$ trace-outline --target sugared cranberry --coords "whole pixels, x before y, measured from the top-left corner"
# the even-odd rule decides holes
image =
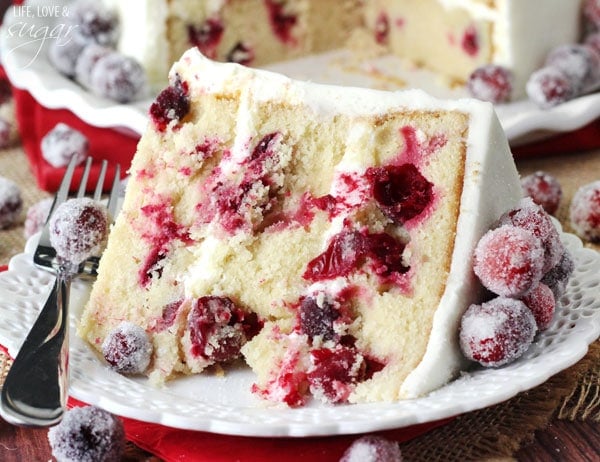
[[[42,156],[49,164],[56,168],[64,167],[68,165],[73,157],[76,159],[76,164],[80,164],[87,157],[89,149],[89,142],[87,137],[79,131],[63,123],[59,123],[42,138],[40,147]]]
[[[530,309],[520,300],[509,298],[498,297],[480,305],[471,305],[462,317],[459,334],[461,348],[466,358],[478,362],[482,365],[495,367],[506,364],[518,358],[528,349],[534,338],[536,331],[536,321]]]
[[[570,207],[570,222],[577,235],[583,239],[593,242],[600,242],[600,180],[582,186],[578,189],[573,197]]]
[[[68,410],[59,424],[49,429],[48,438],[52,450],[52,454],[58,462],[116,462],[120,460],[125,448],[125,434],[123,424],[120,419],[106,411],[93,406],[79,407]]]
[[[575,268],[575,264],[571,254],[568,250],[565,250],[558,264],[545,274],[541,282],[549,287],[552,291],[556,300],[558,300],[563,294],[566,289],[567,284]]]
[[[299,309],[299,318],[300,330],[310,338],[320,337],[323,341],[333,340],[335,335],[334,328],[334,321],[339,318],[340,314],[333,305],[324,295],[315,297],[305,297],[301,302]]]
[[[364,357],[355,348],[338,345],[333,349],[323,348],[312,350],[310,354],[312,363],[308,373],[309,388],[313,396],[325,402],[334,403],[346,402],[355,384],[365,379],[366,363]]]
[[[555,215],[562,198],[562,189],[557,179],[549,173],[542,171],[537,171],[522,178],[521,183],[524,195],[530,197],[534,202],[542,207],[548,214]]]
[[[346,450],[339,462],[402,462],[402,455],[398,443],[384,438],[380,436],[372,435],[366,435],[355,440]]]
[[[75,68],[75,74],[74,74],[76,81],[86,88],[91,90],[92,84],[92,72],[99,60],[104,57],[114,52],[113,50],[107,47],[93,43],[84,47],[79,56]]]
[[[21,191],[17,184],[10,179],[0,176],[0,229],[6,228],[16,223],[20,216],[23,206]]]
[[[552,290],[547,285],[540,283],[526,294],[521,299],[530,310],[534,316],[538,330],[542,331],[548,328],[554,316],[556,306],[556,302]]]
[[[564,246],[560,240],[560,236],[550,217],[541,206],[535,204],[531,198],[525,198],[520,201],[518,206],[502,215],[499,221],[500,224],[510,224],[522,228],[531,232],[541,240],[544,250],[544,264],[542,272],[545,273],[555,266],[559,262],[564,250]]]
[[[481,66],[471,73],[467,82],[467,89],[472,97],[485,101],[496,103],[505,103],[510,100],[513,86],[512,79],[512,73],[506,68],[502,66],[489,64],[491,65]]]
[[[177,75],[173,83],[160,93],[150,107],[150,113],[152,120],[159,131],[164,131],[169,123],[173,121],[180,121],[190,111],[190,101],[188,93],[188,87],[187,83],[182,81]]]
[[[92,256],[99,256],[105,247],[108,235],[109,228],[107,210],[103,204],[87,197],[70,199],[59,205],[50,219],[50,241],[60,258],[73,264],[78,264]]]
[[[99,58],[93,67],[90,77],[90,90],[99,96],[111,99],[120,103],[127,103],[135,100],[145,95],[147,82],[145,71],[138,61],[132,58],[115,51]]]
[[[387,44],[388,40],[390,26],[389,28],[389,19],[387,15],[382,11],[378,16],[375,22],[374,28],[374,32],[376,43],[383,45]]]
[[[27,239],[39,231],[40,231],[47,220],[53,202],[53,198],[46,198],[37,202],[30,207],[27,212],[24,227],[24,235]]]
[[[189,330],[192,347],[191,353],[195,356],[200,356],[211,361],[220,362],[232,360],[238,357],[242,346],[257,331],[256,327],[257,321],[256,317],[245,313],[228,297],[212,296],[206,296],[195,299],[187,319],[187,326]]]
[[[188,39],[190,43],[198,48],[201,52],[203,54],[209,58],[214,59],[216,58],[217,48],[222,38],[224,29],[221,21],[217,18],[209,18],[199,26],[189,25],[188,28]]]
[[[378,205],[385,214],[397,224],[402,224],[422,213],[433,200],[433,186],[420,172],[414,164],[404,164],[399,166],[387,166],[367,169],[367,176],[372,185],[374,197]]]
[[[68,15],[69,23],[73,26],[72,31],[74,40],[84,44],[96,43],[102,45],[112,47],[116,45],[118,37],[118,20],[115,14],[110,10],[100,3],[89,0],[74,3],[70,6]]]
[[[526,91],[530,100],[543,109],[548,109],[562,103],[568,101],[577,96],[579,84],[571,79],[562,71],[554,67],[544,67],[532,73],[526,85]]]
[[[85,46],[83,43],[75,40],[52,40],[48,47],[48,58],[53,67],[62,74],[71,78],[75,76],[77,62]]]
[[[588,46],[580,44],[569,44],[560,46],[552,50],[549,54],[546,60],[546,66],[558,69],[564,73],[574,85],[578,94],[586,91],[600,80],[600,55],[592,48]]]
[[[289,5],[285,2],[281,2],[274,0],[265,0],[266,5],[268,10],[271,27],[274,33],[283,44],[294,45],[297,40],[293,35],[293,31],[298,21],[296,15],[285,10]]]
[[[145,330],[139,326],[130,322],[123,322],[114,329],[110,331],[103,342],[101,347],[104,358],[115,371],[124,374],[142,374],[147,368],[150,362],[153,348],[149,337]]]
[[[582,6],[584,19],[587,23],[587,26],[592,30],[600,31],[600,0],[584,0],[583,7]]]
[[[515,226],[506,225],[488,232],[479,240],[474,253],[474,271],[484,286],[496,294],[509,297],[516,297],[524,294],[539,283],[543,274],[542,269],[544,262],[544,252],[540,240],[530,232]]]
[[[244,65],[250,65],[254,59],[254,52],[250,46],[239,41],[227,54],[226,59],[227,61]]]

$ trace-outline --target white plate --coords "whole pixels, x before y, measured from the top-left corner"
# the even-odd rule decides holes
[[[116,127],[139,134],[143,133],[147,122],[147,112],[151,99],[123,105],[95,96],[56,71],[47,59],[46,49],[52,38],[44,40],[36,39],[31,35],[40,36],[46,26],[51,32],[53,24],[60,24],[60,17],[15,17],[13,8],[9,8],[5,17],[0,38],[0,56],[9,78],[14,85],[30,92],[39,103],[51,109],[66,108],[90,125],[101,127]],[[435,96],[455,98],[467,96],[464,89],[459,88],[452,90],[438,82],[437,76],[423,70],[408,69],[398,58],[386,57],[365,62],[359,67],[347,64],[352,62],[343,50],[269,66],[268,69],[279,71],[289,76],[318,82],[392,89],[398,89],[401,82],[406,82],[404,88],[413,87],[421,88]],[[525,100],[495,107],[512,147],[551,136],[559,132],[568,132],[582,127],[600,116],[600,92],[576,99],[548,110],[541,110],[529,101]],[[37,4],[47,4],[47,0],[32,0],[33,13]],[[61,7],[69,1],[52,1],[53,6]]]
[[[74,329],[77,317],[89,293],[89,287],[79,281],[74,284],[72,294],[70,369],[71,373],[70,393],[74,398],[99,406],[119,415],[178,428],[248,436],[307,436],[353,434],[399,428],[415,424],[434,421],[489,406],[507,400],[521,391],[537,386],[553,375],[577,362],[600,333],[600,253],[582,247],[581,240],[570,234],[562,234],[563,241],[574,256],[576,268],[551,326],[536,337],[535,341],[523,357],[511,364],[497,369],[478,368],[466,373],[448,385],[422,398],[391,403],[351,405],[326,405],[314,403],[306,407],[297,409],[268,406],[249,392],[253,377],[249,370],[241,367],[228,371],[224,377],[204,375],[177,379],[157,390],[144,379],[130,379],[111,371],[88,345],[76,336]],[[34,268],[31,260],[36,238],[28,240],[25,252],[11,259],[8,272],[0,273],[0,341],[13,356],[17,352],[44,301],[52,280],[48,273]]]

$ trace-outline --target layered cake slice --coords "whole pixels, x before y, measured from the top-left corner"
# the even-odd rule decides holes
[[[192,48],[172,67],[169,86],[161,92],[150,109],[151,122],[141,140],[132,165],[123,208],[110,235],[96,281],[79,326],[79,333],[97,349],[124,320],[142,327],[151,338],[154,353],[146,373],[156,382],[221,366],[242,357],[257,374],[253,392],[270,401],[300,406],[313,396],[330,403],[393,400],[422,395],[448,382],[462,366],[457,330],[461,315],[470,304],[480,300],[483,291],[472,270],[472,251],[481,236],[503,212],[514,206],[522,195],[519,179],[503,132],[490,104],[470,100],[438,101],[419,91],[393,92],[312,84],[235,64],[215,63]]]

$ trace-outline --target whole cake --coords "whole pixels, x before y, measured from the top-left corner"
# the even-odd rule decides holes
[[[133,160],[123,208],[112,230],[91,295],[80,322],[79,334],[100,350],[103,342],[124,320],[146,330],[154,349],[146,374],[159,383],[182,374],[200,373],[209,366],[226,364],[242,356],[256,374],[255,393],[269,401],[303,405],[311,395],[330,403],[393,400],[422,395],[448,382],[463,367],[457,332],[461,316],[470,304],[481,300],[483,289],[472,270],[472,253],[477,242],[502,213],[514,206],[523,194],[505,136],[490,104],[473,100],[439,101],[419,91],[391,92],[299,82],[275,73],[209,60],[194,48],[186,52],[170,71],[170,85],[159,94],[150,110],[151,120]]]
[[[368,42],[437,72],[453,83],[464,83],[477,67],[491,63],[507,67],[514,75],[514,98],[525,96],[525,84],[532,72],[542,66],[549,51],[558,45],[577,42],[580,37],[581,10],[582,0],[266,0],[146,0],[134,3],[104,0],[106,4],[115,9],[121,22],[121,33],[119,44],[121,51],[138,59],[146,67],[151,82],[162,86],[170,66],[188,48],[196,46],[208,57],[222,61],[230,61],[255,66],[337,48],[363,46]],[[359,34],[362,39],[356,40],[357,31],[368,32]]]

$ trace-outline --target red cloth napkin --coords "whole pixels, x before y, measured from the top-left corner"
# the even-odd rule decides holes
[[[348,435],[324,437],[290,438],[257,438],[225,435],[195,431],[176,429],[157,424],[147,423],[122,417],[127,439],[147,451],[168,462],[182,461],[205,462],[229,462],[233,461],[254,462],[279,462],[283,460],[287,462],[325,462],[338,461],[344,452],[359,435]],[[393,441],[404,442],[424,434],[453,420],[453,418],[425,423],[390,431],[377,432],[376,434]],[[84,406],[87,404],[70,398],[69,407]]]

